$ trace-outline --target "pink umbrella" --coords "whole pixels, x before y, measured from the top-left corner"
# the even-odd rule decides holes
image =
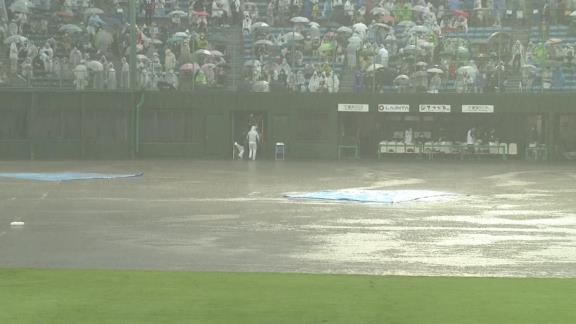
[[[192,72],[196,71],[199,67],[197,64],[189,63],[187,63],[180,66],[180,71],[185,72]]]
[[[211,15],[208,12],[204,11],[199,11],[201,12],[196,12],[196,15],[202,17],[207,17]]]

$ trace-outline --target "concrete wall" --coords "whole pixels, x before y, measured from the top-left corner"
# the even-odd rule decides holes
[[[237,125],[237,115],[246,112],[262,113],[266,127],[263,154],[272,158],[274,142],[285,142],[288,156],[292,158],[335,158],[340,137],[340,121],[353,114],[367,114],[365,118],[382,118],[377,104],[410,104],[410,114],[419,115],[418,106],[422,104],[447,104],[452,106],[451,116],[464,120],[471,118],[471,114],[463,114],[460,109],[462,104],[475,104],[494,105],[496,111],[491,116],[509,125],[506,136],[520,140],[526,133],[525,121],[536,115],[541,115],[546,124],[545,139],[551,146],[555,145],[561,116],[576,115],[576,94],[482,94],[472,95],[442,94],[438,95],[416,94],[405,95],[397,94],[373,95],[338,94],[332,95],[318,94],[298,95],[294,94],[157,92],[141,93],[116,92],[0,91],[0,159],[112,159],[172,157],[201,157],[230,158],[234,139],[233,129],[248,125]],[[369,113],[345,113],[336,111],[339,103],[369,104]]]

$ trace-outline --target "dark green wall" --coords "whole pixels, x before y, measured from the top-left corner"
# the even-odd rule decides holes
[[[264,156],[273,157],[274,142],[285,142],[289,158],[335,158],[337,154],[339,120],[352,113],[337,113],[337,103],[361,103],[371,105],[369,115],[378,119],[377,104],[410,104],[412,114],[418,114],[418,104],[452,104],[452,114],[463,115],[459,110],[462,104],[489,104],[495,106],[494,118],[509,121],[508,136],[521,138],[525,133],[522,121],[529,115],[542,114],[548,123],[545,140],[554,145],[555,129],[559,114],[576,114],[576,94],[435,94],[389,94],[375,95],[337,94],[331,95],[317,94],[222,93],[160,92],[137,93],[125,92],[70,92],[24,91],[0,91],[0,159],[123,159],[135,157],[200,157],[231,158],[232,130],[235,113],[256,111],[264,113],[267,127]]]

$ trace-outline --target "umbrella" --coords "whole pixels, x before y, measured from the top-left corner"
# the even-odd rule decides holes
[[[386,15],[384,16],[390,15],[390,12],[387,10],[381,7],[378,7],[374,8],[369,12],[373,15]]]
[[[310,27],[313,28],[319,28],[320,26],[320,24],[316,22],[311,21],[309,24]]]
[[[523,70],[532,71],[534,72],[538,70],[538,68],[536,66],[532,65],[526,65],[522,66],[522,68]]]
[[[403,48],[404,53],[407,54],[416,54],[418,52],[418,48],[414,45],[407,45],[407,46]]]
[[[405,84],[409,82],[410,78],[406,75],[399,75],[394,79],[394,83],[401,84]]]
[[[576,10],[571,13],[570,14],[569,16],[572,17],[576,17]]]
[[[259,65],[260,63],[260,61],[258,60],[249,60],[244,63],[244,66],[250,66]]]
[[[383,65],[379,64],[373,64],[369,65],[366,69],[367,72],[371,72],[372,71],[377,70],[384,67]]]
[[[201,12],[196,12],[196,15],[200,17],[207,17],[211,15],[208,12],[204,11],[199,11]]]
[[[413,7],[412,6],[412,10],[418,12],[427,12],[429,10],[428,7],[426,7],[421,5],[417,5]]]
[[[392,28],[388,25],[383,23],[375,23],[371,25],[378,28],[384,28],[388,29]]]
[[[104,14],[104,11],[102,9],[98,8],[89,8],[85,10],[84,13],[86,16],[95,15]]]
[[[290,19],[291,22],[296,23],[308,23],[311,21],[308,18],[299,16],[298,17],[294,17]]]
[[[208,50],[204,49],[200,49],[198,50],[197,50],[192,54],[197,55],[211,56],[213,54]]]
[[[257,22],[252,24],[252,29],[258,29],[271,27],[266,23],[264,22]]]
[[[560,43],[564,40],[557,38],[551,38],[546,41],[547,46],[548,45],[555,45]]]
[[[369,28],[363,23],[357,23],[352,26],[354,30],[361,30],[365,31]]]
[[[184,17],[188,15],[187,13],[181,10],[175,10],[173,11],[172,11],[167,15],[172,16],[177,16]]]
[[[350,27],[342,26],[337,29],[337,32],[342,33],[347,33],[352,34],[353,32],[353,31]]]
[[[152,43],[156,45],[160,45],[163,44],[162,40],[158,39],[152,39]]]
[[[416,62],[416,66],[420,67],[424,67],[428,66],[428,63],[421,61],[417,63]]]
[[[415,26],[409,29],[409,33],[429,33],[430,31],[430,29],[428,27],[420,25],[416,26]]]
[[[263,45],[268,46],[272,46],[275,44],[272,41],[264,39],[260,40],[259,40],[254,43],[256,45]]]
[[[457,74],[472,73],[474,73],[475,69],[474,67],[470,66],[461,66],[463,67],[459,67],[456,71]]]
[[[4,39],[4,44],[19,43],[24,42],[28,40],[26,37],[19,35],[13,35]]]
[[[67,33],[73,33],[82,32],[83,30],[82,28],[76,25],[72,24],[64,24],[66,25],[62,25],[59,29],[59,31]]]
[[[281,36],[283,40],[287,41],[285,42],[292,41],[299,41],[304,39],[304,36],[301,34],[297,32],[289,32]]]
[[[169,43],[173,43],[177,44],[182,42],[182,41],[186,38],[182,37],[173,36],[166,41]]]
[[[75,73],[82,72],[86,72],[87,70],[86,66],[84,64],[80,64],[75,67],[74,66],[73,72],[77,72]]]
[[[212,63],[205,63],[207,64],[203,64],[201,68],[204,70],[208,69],[212,69],[217,66],[215,65],[217,64]]]
[[[440,74],[444,73],[443,70],[442,70],[439,68],[431,68],[426,71],[430,73],[435,73]]]
[[[103,65],[101,62],[93,60],[86,63],[86,67],[89,69],[93,71],[103,71]]]
[[[137,57],[138,60],[141,61],[148,61],[150,60],[147,56],[142,54],[138,54]]]
[[[454,9],[456,10],[452,10],[453,14],[457,16],[460,16],[468,18],[469,17],[469,13],[463,10],[459,9]]]
[[[56,16],[61,17],[69,18],[74,16],[74,13],[72,11],[68,10],[63,10],[65,11],[60,11],[55,13]]]
[[[186,38],[190,36],[188,33],[184,32],[175,32],[177,33],[173,34],[173,37]]]
[[[14,2],[9,6],[9,9],[13,12],[28,13],[30,8],[34,6],[31,2],[24,0],[18,0]]]
[[[94,26],[98,26],[98,27],[102,26],[106,24],[98,15],[93,15],[89,17],[88,24]]]
[[[224,55],[223,53],[217,50],[211,50],[210,52],[212,56],[219,57],[223,57]]]

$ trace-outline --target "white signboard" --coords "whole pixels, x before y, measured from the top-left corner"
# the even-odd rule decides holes
[[[494,113],[494,105],[462,105],[462,113]]]
[[[419,105],[419,110],[420,112],[429,113],[450,113],[451,111],[451,107],[450,105],[430,104],[423,104]]]
[[[367,104],[338,104],[338,111],[341,112],[368,112],[369,110],[369,105]]]
[[[378,112],[409,112],[410,110],[410,106],[408,105],[394,104],[379,104],[378,107]]]

